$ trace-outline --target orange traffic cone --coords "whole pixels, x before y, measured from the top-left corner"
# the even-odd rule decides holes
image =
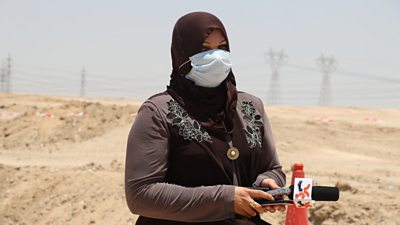
[[[305,208],[297,208],[293,205],[289,205],[287,209],[286,217],[286,221],[285,225],[308,225],[308,216],[307,209]],[[297,178],[303,178],[305,177],[303,169],[303,164],[301,163],[295,163],[292,168],[292,172],[293,170],[291,181],[291,185],[294,185],[294,179]]]

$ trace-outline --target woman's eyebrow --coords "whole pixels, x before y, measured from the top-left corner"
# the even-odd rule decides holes
[[[203,45],[208,44],[210,43],[206,41],[205,42],[204,40]],[[226,40],[223,40],[218,43],[220,44],[224,42],[226,42]]]

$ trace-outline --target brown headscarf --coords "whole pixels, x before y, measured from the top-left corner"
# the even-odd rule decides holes
[[[227,42],[227,50],[230,51],[229,47],[229,43],[225,29],[221,21],[215,16],[209,13],[203,12],[194,12],[182,16],[175,24],[172,37],[171,53],[173,70],[171,75],[170,84],[167,88],[168,93],[186,109],[190,115],[200,122],[203,127],[208,131],[221,137],[223,137],[232,132],[233,126],[232,120],[235,112],[237,97],[236,83],[232,70],[226,79],[220,86],[213,88],[206,88],[197,86],[191,81],[184,77],[192,68],[188,62],[190,57],[200,52],[204,41],[209,34],[215,29],[219,29],[224,36]]]

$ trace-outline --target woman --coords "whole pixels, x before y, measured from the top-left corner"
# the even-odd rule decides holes
[[[262,186],[274,189],[285,185],[285,176],[281,169],[274,145],[268,120],[261,100],[247,93],[237,92],[234,75],[231,69],[229,41],[224,27],[220,20],[211,14],[203,12],[194,12],[181,17],[177,22],[173,31],[171,52],[173,68],[170,83],[166,91],[153,96],[144,102],[139,111],[128,138],[125,177],[126,199],[132,213],[140,215],[136,223],[140,225],[147,224],[269,224],[260,219],[259,214],[267,211],[284,210],[284,206],[273,206],[263,207],[254,201],[255,198],[273,200],[272,196],[263,191],[249,188],[253,186]]]

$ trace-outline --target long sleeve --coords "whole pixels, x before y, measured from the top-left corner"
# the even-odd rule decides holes
[[[279,161],[275,146],[271,129],[269,121],[262,102],[263,101],[259,100],[260,107],[262,112],[262,116],[264,127],[264,132],[263,141],[264,147],[267,153],[271,156],[271,161],[266,171],[258,175],[257,180],[252,184],[255,186],[260,186],[262,181],[267,178],[270,178],[276,181],[277,185],[283,187],[286,183],[286,176],[282,170],[282,167]]]
[[[205,186],[190,188],[167,183],[165,181],[168,165],[169,144],[168,144],[169,134],[166,123],[156,105],[150,101],[146,101],[141,107],[129,134],[127,146],[125,173],[125,188],[127,204],[132,213],[148,217],[162,219],[192,222],[205,222],[222,220],[234,217],[234,206],[233,202],[234,194],[234,186],[227,185]]]

